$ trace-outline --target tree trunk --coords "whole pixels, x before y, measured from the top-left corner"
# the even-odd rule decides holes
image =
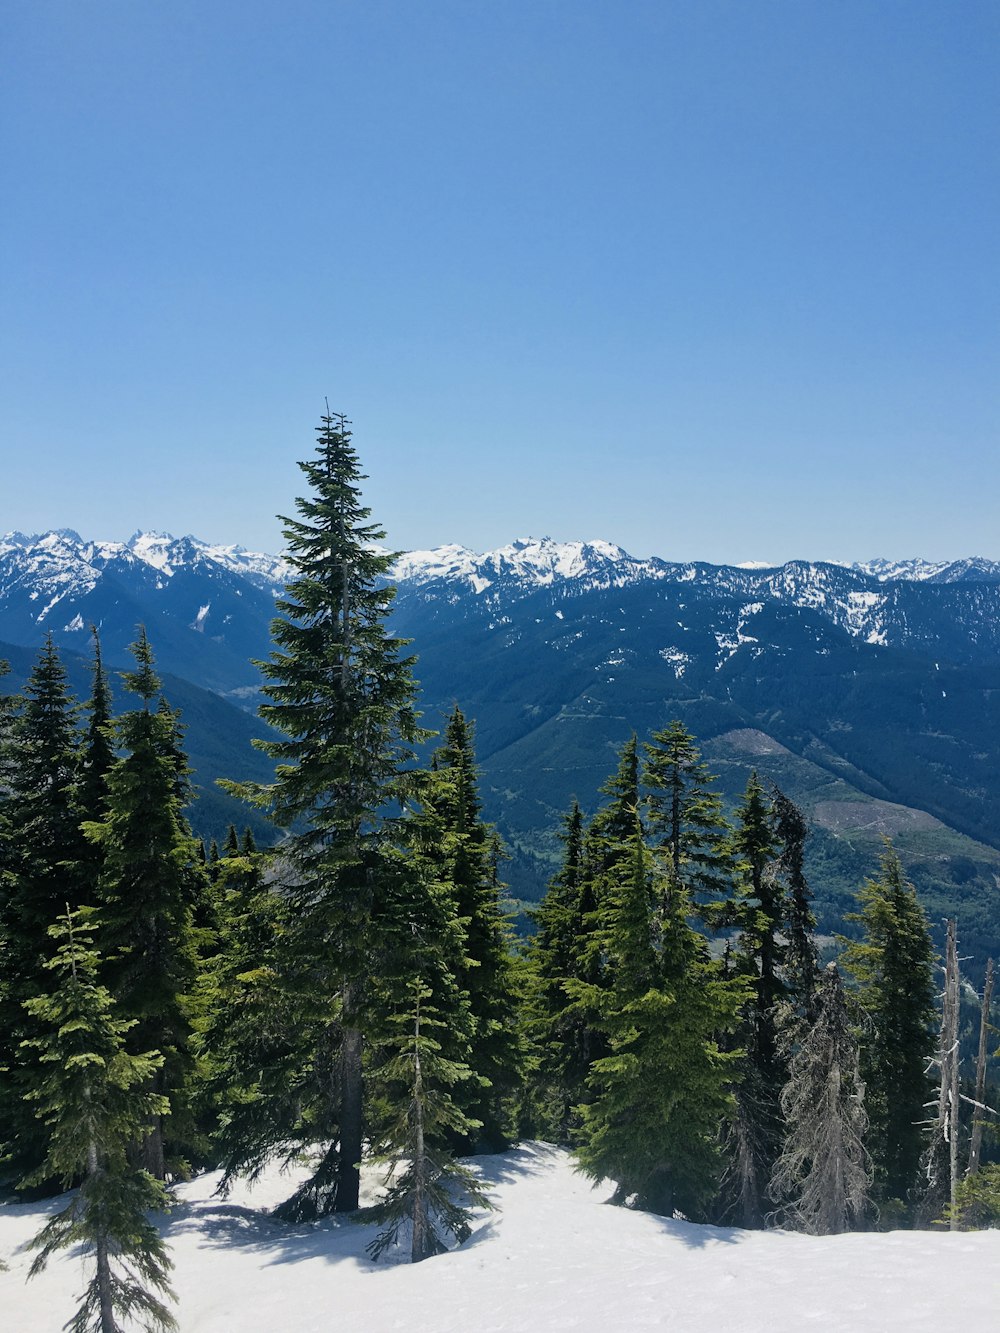
[[[412,1204],[412,1229],[411,1262],[419,1262],[433,1254],[434,1250],[429,1224],[424,1186],[426,1178],[426,1158],[424,1138],[422,1076],[419,1045],[420,1029],[419,998],[415,1020],[414,1070],[414,1088],[412,1106],[414,1130],[414,1158],[412,1166],[415,1185]]]
[[[101,1333],[120,1333],[114,1314],[110,1262],[107,1238],[102,1228],[96,1237],[96,1253],[97,1281],[101,1326]],[[88,1146],[87,1165],[87,1178],[94,1181],[100,1174],[96,1142],[91,1138]]]
[[[340,1058],[340,1169],[335,1212],[354,1212],[359,1206],[360,1184],[360,1167],[363,1139],[363,1082],[362,1065],[363,1035],[360,1028],[344,1026]]]

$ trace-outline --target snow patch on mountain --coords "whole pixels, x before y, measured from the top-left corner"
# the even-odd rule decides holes
[[[426,584],[442,581],[464,582],[477,596],[492,588],[526,589],[550,586],[564,582],[579,581],[591,586],[623,586],[641,579],[662,577],[668,567],[663,561],[637,559],[616,544],[601,540],[560,542],[547,537],[538,539],[528,537],[484,553],[477,553],[465,547],[453,545],[406,553],[398,559],[392,570],[393,580],[402,583]]]

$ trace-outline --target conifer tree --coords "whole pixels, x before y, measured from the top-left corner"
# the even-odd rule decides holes
[[[329,414],[321,419],[315,458],[300,464],[311,493],[297,500],[298,517],[283,520],[293,575],[272,626],[274,652],[261,666],[266,682],[261,716],[282,735],[260,747],[278,763],[275,782],[268,787],[232,787],[259,802],[289,834],[282,845],[289,909],[281,962],[283,986],[301,996],[316,1068],[333,1058],[337,1072],[317,1083],[313,1125],[330,1143],[310,1206],[318,1212],[356,1210],[363,1137],[363,1052],[373,960],[378,943],[373,930],[386,851],[394,838],[394,804],[411,790],[412,745],[422,737],[415,717],[412,661],[385,626],[395,592],[385,581],[393,559],[376,546],[385,537],[362,502],[359,482],[363,479],[346,418]]]
[[[814,933],[816,924],[811,905],[811,894],[805,873],[804,852],[808,829],[801,811],[779,788],[773,786],[771,792],[772,823],[779,853],[776,869],[779,881],[783,885],[785,946],[784,951],[785,992],[796,1017],[811,1024],[817,1016],[819,969]]]
[[[722,1194],[723,1214],[731,1213],[742,1226],[761,1226],[765,1215],[767,1189],[781,1145],[783,1131],[779,1099],[788,1075],[786,1054],[779,1039],[780,1011],[788,993],[782,969],[784,958],[785,895],[776,860],[777,848],[772,809],[757,775],[753,771],[737,811],[732,843],[737,874],[737,890],[730,912],[741,933],[729,963],[749,987],[749,997],[743,1008],[736,1041],[744,1048],[731,1119],[726,1136],[726,1165]]]
[[[567,982],[589,980],[586,965],[588,935],[595,927],[593,908],[584,899],[583,816],[576,800],[564,820],[564,860],[533,916],[537,931],[530,941],[531,1029],[535,1049],[537,1114],[542,1128],[558,1142],[567,1143],[575,1123],[573,1108],[584,1101],[586,1080],[590,1070],[596,1035],[578,1003],[567,992]]]
[[[690,904],[682,884],[673,881],[669,895],[659,879],[637,826],[630,861],[611,886],[602,911],[602,939],[610,981],[609,988],[593,997],[609,1041],[609,1053],[595,1062],[589,1079],[593,1100],[582,1109],[579,1156],[582,1168],[595,1179],[610,1177],[618,1183],[616,1198],[669,1216],[676,1208],[688,1215],[702,1215],[716,1188],[719,1126],[731,1100],[728,1088],[736,1055],[721,1052],[716,1035],[734,1025],[741,986],[723,980],[702,939],[689,924]]]
[[[124,1018],[135,1020],[129,1039],[133,1050],[158,1049],[163,1060],[154,1073],[152,1091],[169,1097],[171,1147],[178,1150],[192,1131],[185,1123],[192,1060],[189,1048],[190,1024],[186,998],[192,990],[197,966],[191,914],[201,886],[196,845],[181,811],[186,791],[185,768],[179,746],[176,715],[169,709],[151,707],[160,687],[146,633],[143,629],[132,649],[138,670],[122,674],[127,688],[141,699],[142,707],[125,713],[117,722],[117,738],[122,752],[108,775],[107,815],[103,821],[86,824],[88,834],[99,842],[103,855],[99,909],[104,956],[104,977]],[[149,1126],[143,1149],[144,1163],[154,1177],[165,1179],[167,1168],[167,1127],[159,1114]]]
[[[94,648],[92,686],[91,695],[85,706],[88,715],[81,746],[76,795],[76,815],[79,823],[103,821],[107,814],[108,778],[116,757],[112,713],[112,694],[104,667],[100,641],[96,628],[91,626]],[[99,901],[99,884],[103,861],[103,850],[97,841],[83,837],[81,841],[79,867],[80,884],[79,897],[82,903],[93,906]]]
[[[424,808],[422,853],[429,861],[428,872],[449,886],[452,908],[462,927],[462,941],[452,962],[457,987],[467,996],[470,1031],[468,1062],[479,1078],[463,1082],[454,1095],[470,1119],[479,1122],[476,1144],[492,1152],[506,1147],[511,1113],[510,1099],[519,1082],[523,1060],[519,1031],[519,1002],[508,926],[501,909],[491,828],[482,821],[470,726],[456,705],[447,724],[444,745],[437,750],[421,791]]]
[[[311,1098],[309,1037],[311,1011],[303,1012],[281,983],[280,948],[285,922],[285,900],[267,887],[265,856],[242,847],[220,859],[218,884],[220,923],[216,949],[199,978],[200,995],[197,1048],[202,1058],[204,1097],[218,1119],[215,1139],[225,1168],[224,1191],[240,1173],[255,1176],[270,1154],[284,1150],[289,1157],[316,1138],[324,1127],[299,1123],[300,1107]]]
[[[34,1170],[44,1153],[43,1128],[19,1100],[30,1090],[35,1073],[26,1063],[20,1044],[35,1035],[30,1014],[23,1009],[23,1001],[44,992],[51,979],[45,965],[50,951],[49,929],[67,903],[79,906],[84,879],[81,867],[86,854],[77,799],[79,753],[74,704],[67,687],[65,672],[50,636],[41,650],[24,692],[23,704],[12,725],[7,818],[9,822],[7,890],[4,905],[6,1002],[0,1016],[0,1040],[5,1048],[0,1065],[8,1067],[14,1095],[0,1110],[5,1125],[1,1133],[16,1168],[22,1175]]]
[[[172,1299],[168,1276],[171,1265],[163,1242],[145,1214],[166,1205],[165,1190],[148,1173],[129,1165],[128,1150],[152,1119],[166,1111],[164,1099],[150,1089],[161,1060],[157,1052],[125,1053],[126,1038],[136,1021],[119,1018],[110,993],[98,983],[98,956],[93,947],[91,930],[68,908],[63,920],[49,930],[59,949],[47,965],[53,974],[53,987],[25,1003],[41,1034],[29,1041],[43,1072],[29,1096],[49,1132],[47,1158],[36,1174],[36,1179],[59,1178],[65,1187],[80,1183],[69,1204],[49,1218],[30,1244],[38,1252],[29,1275],[39,1274],[55,1251],[81,1244],[95,1267],[78,1311],[65,1327],[73,1333],[122,1333],[119,1320],[139,1322],[146,1330],[171,1330],[177,1326],[163,1298]]]
[[[711,789],[712,779],[692,737],[680,721],[675,720],[654,735],[644,747],[646,757],[641,776],[645,788],[651,835],[665,853],[670,879],[680,885],[695,910],[711,925],[718,923],[722,903],[730,894],[732,874],[727,827],[719,795]]]
[[[862,926],[861,939],[847,942],[841,962],[857,983],[857,1000],[868,1022],[863,1033],[861,1069],[867,1088],[866,1104],[871,1124],[868,1146],[876,1169],[875,1186],[879,1200],[906,1200],[916,1182],[923,1144],[920,1125],[930,1090],[926,1072],[928,1058],[933,1049],[934,994],[933,952],[926,918],[911,884],[907,883],[897,854],[887,838],[878,877],[867,881],[859,893],[859,911],[846,918]]]
[[[390,1053],[380,1072],[381,1079],[403,1085],[406,1091],[387,1130],[389,1151],[380,1158],[390,1166],[387,1194],[369,1215],[384,1228],[367,1249],[376,1260],[387,1248],[398,1243],[401,1228],[406,1224],[410,1232],[411,1261],[418,1262],[446,1250],[445,1235],[451,1235],[458,1244],[469,1238],[472,1207],[491,1206],[478,1178],[466,1167],[460,1166],[440,1144],[447,1135],[468,1138],[477,1125],[462,1111],[454,1095],[463,1082],[473,1077],[467,1065],[446,1059],[441,1050],[447,1026],[428,1002],[432,991],[416,977],[409,984],[409,1004],[394,1016],[382,1046]]]
[[[831,962],[823,975],[815,1020],[790,1062],[789,1079],[781,1095],[781,1107],[788,1130],[768,1191],[781,1207],[778,1214],[792,1225],[813,1235],[835,1235],[861,1225],[866,1215],[872,1172],[864,1141],[869,1122],[864,1107],[864,1086],[859,1073],[858,1052],[837,967]]]

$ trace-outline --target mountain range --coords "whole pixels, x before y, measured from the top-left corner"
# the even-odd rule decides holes
[[[753,767],[802,804],[813,827],[809,861],[823,928],[833,928],[862,877],[874,868],[882,834],[891,833],[933,917],[958,910],[965,948],[980,953],[1000,945],[1000,625],[1000,563],[985,560],[828,562],[727,566],[636,558],[612,543],[524,539],[483,555],[455,545],[408,553],[396,559],[394,630],[412,640],[427,725],[438,726],[456,700],[476,722],[486,815],[497,823],[514,854],[507,874],[518,897],[537,899],[558,855],[558,824],[573,795],[591,811],[623,741],[681,717],[698,738],[728,802],[734,802]],[[137,533],[125,543],[90,542],[64,529],[36,536],[10,534],[0,540],[0,651],[22,680],[35,647],[50,633],[65,654],[78,689],[85,689],[89,625],[99,626],[106,660],[124,666],[137,623],[146,624],[161,668],[171,676],[167,697],[184,708],[190,748],[207,801],[194,808],[202,831],[217,837],[228,818],[245,819],[210,785],[214,776],[266,776],[266,760],[248,744],[264,727],[252,717],[261,682],[252,661],[267,656],[274,601],[290,571],[283,558],[161,534]]]

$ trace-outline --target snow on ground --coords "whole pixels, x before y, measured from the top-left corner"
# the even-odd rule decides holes
[[[270,1220],[264,1210],[290,1193],[291,1178],[272,1172],[254,1189],[241,1188],[224,1201],[212,1195],[219,1176],[209,1174],[177,1189],[177,1203],[164,1226],[176,1267],[177,1313],[183,1333],[328,1333],[330,1329],[416,1333],[616,1333],[620,1330],[669,1330],[675,1333],[802,1333],[805,1329],[842,1333],[936,1332],[943,1327],[994,1329],[1000,1288],[1000,1231],[960,1234],[915,1232],[812,1238],[786,1232],[752,1232],[692,1225],[608,1206],[608,1189],[592,1189],[561,1150],[531,1143],[502,1156],[475,1159],[494,1192],[499,1211],[481,1218],[465,1247],[419,1265],[369,1260],[364,1249],[376,1229],[341,1219],[291,1229]],[[45,1276],[23,1283],[30,1257],[18,1249],[56,1203],[0,1206],[0,1251],[12,1270],[0,1275],[0,1324],[6,1333],[55,1333],[71,1314],[84,1279],[79,1256],[53,1260]]]

